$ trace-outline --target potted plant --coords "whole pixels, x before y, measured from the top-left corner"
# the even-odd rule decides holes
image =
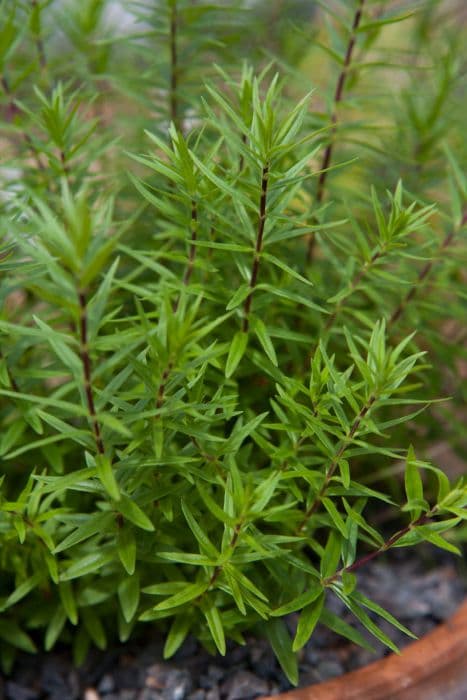
[[[212,651],[225,655],[227,639],[242,643],[246,631],[266,635],[290,681],[298,682],[296,653],[308,642],[318,621],[358,642],[362,639],[325,605],[329,595],[337,596],[370,633],[394,650],[396,645],[373,619],[373,614],[402,629],[399,621],[358,589],[356,572],[389,549],[426,541],[456,554],[466,515],[467,485],[423,457],[442,429],[456,447],[463,439],[457,407],[466,393],[455,381],[466,351],[458,334],[465,302],[462,288],[467,185],[462,170],[465,158],[459,125],[463,97],[457,90],[456,33],[445,17],[451,43],[428,94],[418,95],[414,87],[436,42],[427,33],[449,9],[441,1],[408,22],[413,52],[409,84],[379,100],[361,66],[374,64],[392,77],[392,57],[382,58],[380,44],[403,19],[386,4],[367,8],[361,0],[334,18],[344,29],[324,48],[339,68],[323,73],[331,95],[330,105],[318,110],[320,96],[295,97],[294,70],[268,65],[258,71],[238,58],[264,25],[242,2],[211,5],[178,0],[136,4],[134,30],[110,32],[104,2],[1,4],[1,63],[6,159],[3,168],[1,282],[2,303],[1,409],[2,435],[0,659],[8,672],[18,650],[51,649],[59,641],[71,644],[78,664],[93,644],[103,649],[114,636],[126,641],[143,623],[158,626],[165,634],[164,656],[171,657],[191,633]],[[298,625],[292,637],[284,618],[298,611]],[[389,515],[381,528],[374,520],[383,505]],[[354,97],[352,121],[343,119],[350,95]],[[217,61],[219,67],[200,77],[197,62],[207,68]],[[260,64],[255,45],[248,57]],[[234,17],[240,31],[229,37]],[[394,121],[383,121],[390,106]]]

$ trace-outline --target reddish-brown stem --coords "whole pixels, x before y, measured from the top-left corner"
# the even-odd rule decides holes
[[[44,45],[41,35],[39,33],[35,35],[35,43],[38,56],[39,64],[42,71],[45,71],[47,67],[47,62]],[[34,12],[37,7],[37,0],[31,0],[32,8]]]
[[[164,370],[161,379],[156,399],[156,408],[159,409],[162,407],[164,401],[166,389],[167,382],[174,365],[172,360],[170,360]]]
[[[388,326],[394,324],[398,321],[405,310],[417,293],[418,290],[425,280],[430,274],[437,261],[434,259],[427,262],[421,269],[418,275],[417,280],[412,286],[404,298],[399,304],[392,314],[388,322]],[[440,247],[440,253],[446,250],[451,244],[457,232],[453,230],[445,236],[445,237]],[[458,230],[467,224],[467,211],[465,211],[462,218]]]
[[[316,513],[327,490],[332,477],[338,467],[340,459],[342,458],[347,448],[355,436],[360,427],[362,422],[375,402],[377,397],[372,395],[357,415],[347,435],[343,440],[332,462],[326,472],[323,484],[305,514],[297,529],[297,534],[303,531],[311,517]]]
[[[259,207],[258,224],[255,252],[249,285],[250,290],[244,304],[243,332],[248,332],[249,328],[249,318],[254,290],[256,286],[257,282],[260,264],[260,259],[262,250],[264,231],[267,213],[267,198],[269,175],[269,165],[267,164],[262,168],[261,190]]]
[[[243,524],[240,520],[235,526],[233,534],[229,544],[229,548],[233,550],[236,546],[240,535]],[[218,565],[214,570],[210,578],[208,586],[208,590],[212,587],[222,572],[224,566]]]
[[[413,529],[423,525],[430,521],[436,511],[436,507],[430,511],[421,515],[420,517],[395,533],[377,549],[365,555],[358,559],[352,564],[341,569],[332,576],[323,581],[324,585],[329,585],[346,573],[350,573],[357,570],[375,558],[379,556],[388,550]]]
[[[67,180],[70,174],[70,170],[68,165],[66,156],[65,151],[61,150],[60,153],[60,161],[62,166],[63,172]]]
[[[191,240],[188,260],[183,279],[183,283],[185,286],[189,284],[193,271],[196,254],[196,247],[197,233],[198,221],[197,204],[195,200],[192,200],[191,205]]]
[[[101,433],[100,425],[96,414],[92,384],[92,365],[89,351],[88,336],[87,303],[86,296],[82,290],[78,292],[80,314],[79,319],[80,356],[83,368],[84,383],[84,387],[89,417],[95,441],[97,451],[99,455],[104,455],[105,451]]]
[[[363,12],[363,8],[365,0],[359,0],[354,16],[343,65],[336,84],[333,100],[333,104],[331,116],[331,127],[330,140],[324,151],[320,169],[320,174],[317,187],[316,198],[317,205],[321,204],[324,198],[326,184],[328,172],[332,159],[338,120],[338,109],[339,105],[342,101],[346,80],[350,70],[353,52],[355,47],[358,28],[360,24]],[[315,242],[315,238],[313,234],[309,239],[308,250],[308,261],[312,260]]]
[[[174,124],[178,131],[180,127],[179,118],[179,110],[177,90],[178,90],[178,61],[177,38],[178,23],[177,0],[172,0],[171,4],[170,21],[170,119]]]

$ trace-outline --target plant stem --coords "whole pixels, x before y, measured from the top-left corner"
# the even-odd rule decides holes
[[[377,549],[365,555],[358,559],[352,564],[342,568],[333,575],[322,582],[327,586],[331,584],[345,573],[350,573],[360,568],[395,545],[400,539],[416,527],[426,524],[435,514],[437,510],[437,505],[428,512],[423,514],[417,519],[395,533]]]
[[[243,521],[240,520],[235,526],[233,534],[229,544],[230,549],[234,550],[237,544],[243,525]],[[212,587],[220,575],[223,569],[223,565],[218,565],[214,570],[210,578],[209,582],[209,586],[208,590]]]
[[[249,318],[254,290],[256,286],[259,271],[261,251],[262,251],[264,231],[267,213],[267,198],[269,175],[269,165],[267,162],[262,169],[261,188],[258,221],[258,227],[255,252],[249,285],[250,291],[244,303],[244,317],[242,330],[247,333],[249,329]]]
[[[178,58],[177,39],[178,23],[177,0],[172,0],[171,4],[170,19],[170,118],[177,130],[180,130],[178,97],[177,93],[178,85]]]
[[[196,202],[193,198],[191,201],[191,237],[190,246],[187,264],[184,273],[182,282],[185,287],[189,285],[193,273],[196,254],[196,247],[198,224],[198,211]],[[180,300],[180,294],[173,305],[173,311],[176,312],[178,308]]]
[[[377,399],[376,395],[371,395],[356,417],[351,427],[349,432],[342,442],[332,462],[326,472],[324,481],[318,493],[312,503],[307,510],[297,529],[297,534],[303,531],[309,520],[315,513],[318,509],[327,490],[332,477],[338,467],[339,462],[349,445],[352,441],[360,427],[362,422]]]
[[[162,407],[164,401],[166,389],[167,382],[174,365],[173,361],[169,360],[162,374],[161,380],[158,391],[156,399],[156,408],[159,409]],[[155,417],[158,418],[158,416]]]
[[[355,47],[358,28],[360,24],[365,0],[359,0],[354,16],[351,30],[347,46],[343,65],[336,84],[331,115],[331,132],[329,142],[324,152],[320,168],[320,176],[318,182],[316,196],[316,202],[318,205],[322,203],[324,196],[328,172],[332,159],[338,120],[338,107],[342,100],[346,81],[351,65],[353,52]],[[313,233],[309,240],[308,249],[308,262],[312,261],[315,242],[315,237]]]
[[[196,247],[197,233],[198,221],[197,204],[195,200],[191,200],[191,242],[190,246],[188,263],[185,272],[183,279],[183,283],[186,287],[189,284],[193,271],[196,254]]]
[[[432,259],[426,263],[419,273],[416,281],[404,298],[399,304],[392,314],[388,322],[388,326],[397,322],[416,294],[422,284],[431,272],[436,262],[436,259]],[[440,254],[446,250],[451,244],[455,236],[461,228],[467,224],[467,209],[464,213],[460,223],[456,230],[453,230],[448,233],[441,244],[439,252]]]
[[[43,40],[40,31],[40,17],[38,20],[38,27],[39,25],[38,33],[35,34],[35,43],[39,61],[40,68],[44,73],[47,68],[47,61],[44,46]],[[32,8],[32,12],[36,11],[40,12],[40,8],[39,10],[37,0],[31,0]]]
[[[78,293],[80,313],[79,322],[80,356],[83,368],[84,382],[84,386],[88,411],[97,451],[99,455],[104,455],[105,451],[101,433],[100,425],[96,414],[92,384],[92,366],[89,352],[88,339],[87,302],[85,292],[81,290]]]

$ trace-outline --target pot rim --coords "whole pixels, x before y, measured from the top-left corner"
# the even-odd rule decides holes
[[[467,697],[467,598],[459,607],[454,615],[423,637],[404,648],[400,654],[392,654],[361,668],[330,680],[285,692],[277,695],[263,697],[261,700],[420,700],[461,700]]]

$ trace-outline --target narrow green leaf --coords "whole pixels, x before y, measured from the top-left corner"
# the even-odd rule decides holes
[[[52,649],[61,633],[65,624],[67,616],[65,610],[60,606],[58,606],[54,614],[51,618],[46,630],[44,645],[46,651],[50,651]]]
[[[153,524],[149,518],[136,503],[135,501],[131,499],[126,495],[122,493],[117,507],[120,513],[128,520],[141,529],[151,532],[155,529]]]
[[[156,611],[168,610],[187,604],[200,596],[208,589],[209,583],[207,582],[199,582],[195,583],[187,584],[182,591],[179,592],[161,602],[153,608]]]
[[[37,572],[17,586],[13,592],[8,597],[1,608],[5,610],[19,602],[19,601],[25,597],[38,586],[43,576],[41,572]]]
[[[199,544],[201,549],[210,557],[216,558],[220,555],[218,551],[191,512],[191,511],[184,499],[181,503],[182,510],[189,526]]]
[[[414,634],[391,614],[379,605],[358,591],[354,591],[352,594],[352,598],[362,605],[386,620],[395,627],[411,638],[416,639],[416,635]]]
[[[374,649],[368,642],[363,635],[354,628],[345,622],[338,616],[327,609],[323,607],[320,622],[337,634],[348,639],[359,646],[369,651],[374,651]]]
[[[344,538],[347,536],[347,531],[345,523],[342,517],[333,502],[330,498],[324,497],[322,500],[323,505],[330,516],[334,524]]]
[[[287,603],[272,611],[272,615],[275,617],[281,617],[302,609],[312,603],[320,596],[323,591],[323,587],[318,583],[313,583],[306,591]]]
[[[250,285],[245,283],[238,288],[230,300],[226,307],[227,311],[233,310],[243,302],[251,292]]]
[[[277,358],[274,346],[272,342],[266,327],[262,320],[257,317],[252,317],[251,321],[252,323],[253,329],[263,349],[270,360],[274,366],[278,366]]]
[[[37,649],[34,643],[27,633],[24,632],[17,624],[10,620],[8,621],[0,621],[0,638],[4,640],[8,644],[27,653],[36,653]]]
[[[93,609],[88,607],[82,608],[82,615],[84,626],[90,637],[97,647],[102,650],[106,649],[107,642],[105,630],[101,620]]]
[[[119,528],[117,536],[117,551],[120,560],[127,573],[131,576],[135,572],[136,550],[136,542],[134,534],[131,528],[126,525],[124,525]]]
[[[226,650],[226,644],[225,637],[220,614],[215,604],[204,607],[203,612],[206,618],[211,635],[221,656],[225,656]]]
[[[423,483],[419,471],[413,447],[410,445],[407,456],[405,474],[405,489],[409,507],[412,502],[423,501]],[[413,515],[414,519],[418,518],[421,513],[421,508],[417,507],[413,507]]]
[[[105,512],[107,513],[98,513],[95,515],[88,515],[82,525],[79,526],[63,540],[60,544],[55,547],[54,552],[56,554],[69,548],[99,533],[101,534],[106,532],[113,521],[114,517],[111,513]]]
[[[299,618],[297,630],[292,649],[295,652],[302,648],[309,640],[313,632],[316,625],[319,621],[325,598],[323,591],[316,600],[306,606],[302,611]]]
[[[297,657],[292,648],[292,642],[286,625],[284,621],[279,619],[274,619],[269,621],[264,627],[266,635],[269,641],[279,663],[290,683],[296,686],[298,683],[298,664]]]
[[[228,378],[233,375],[246,350],[248,342],[248,334],[242,331],[238,331],[234,336],[229,351],[225,369],[225,376]]]
[[[69,567],[61,574],[60,579],[62,581],[68,581],[73,579],[82,577],[86,575],[100,570],[114,558],[113,553],[107,550],[108,551],[95,552],[73,561]]]
[[[187,614],[176,615],[173,621],[165,642],[163,653],[163,658],[168,659],[173,656],[183,643],[189,633],[192,622],[191,617]]]
[[[64,609],[69,620],[73,625],[77,625],[78,621],[78,615],[76,603],[72,585],[70,582],[66,581],[67,582],[60,582],[58,586],[60,598]]]
[[[341,538],[333,529],[329,534],[327,542],[321,561],[320,569],[322,578],[327,578],[333,575],[336,571],[341,555]]]
[[[106,456],[100,454],[96,456],[96,465],[97,475],[105,489],[111,498],[116,501],[120,501],[121,496],[115,476],[113,466],[111,460]]]
[[[122,612],[125,620],[129,622],[133,619],[138,607],[140,596],[140,586],[138,574],[131,575],[122,580],[118,587],[118,596]]]

